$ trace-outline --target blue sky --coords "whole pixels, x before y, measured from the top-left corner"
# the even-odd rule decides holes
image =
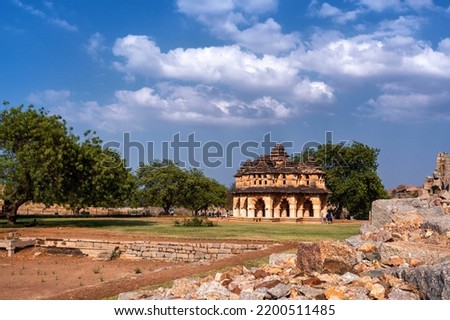
[[[115,141],[124,146],[124,135],[144,146],[144,162],[153,143],[154,157],[161,158],[164,141],[171,142],[177,134],[183,142],[193,135],[200,144],[193,156],[200,162],[206,146],[211,154],[219,145],[232,151],[232,160],[227,167],[224,155],[209,160],[223,162],[216,168],[204,168],[206,174],[228,185],[242,160],[246,158],[236,147],[252,141],[261,142],[269,132],[272,141],[292,143],[288,153],[298,152],[309,141],[325,142],[326,132],[333,132],[333,142],[358,141],[380,149],[378,172],[388,189],[401,183],[421,185],[426,175],[433,173],[437,151],[450,151],[450,2],[433,0],[349,0],[345,1],[245,0],[84,1],[2,0],[0,4],[0,37],[2,45],[0,52],[0,99],[10,101],[12,105],[32,104],[62,115],[79,132],[93,128],[106,141]],[[132,147],[129,153],[132,167],[138,163],[138,147]],[[264,149],[251,147],[251,153],[262,153]],[[187,150],[182,150],[180,160],[187,160]]]

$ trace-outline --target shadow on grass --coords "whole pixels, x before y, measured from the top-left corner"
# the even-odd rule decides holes
[[[87,217],[69,217],[71,218],[63,217],[57,217],[28,216],[26,217],[18,217],[17,221],[15,225],[9,225],[4,221],[0,221],[0,228],[10,228],[33,227],[73,227],[96,228],[115,228],[138,227],[152,226],[157,223],[153,221],[132,219],[133,218],[106,218],[102,217],[97,218]]]

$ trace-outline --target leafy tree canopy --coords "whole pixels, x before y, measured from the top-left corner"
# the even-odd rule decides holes
[[[48,205],[59,204],[63,205],[68,204],[74,209],[81,208],[91,205],[117,204],[125,199],[132,188],[132,178],[130,173],[124,166],[118,154],[110,150],[102,151],[101,146],[101,141],[97,136],[86,137],[91,133],[87,132],[83,142],[66,127],[66,123],[59,115],[50,115],[43,109],[37,109],[32,106],[26,107],[20,106],[3,110],[0,115],[0,182],[3,186],[3,198],[2,215],[6,216],[10,223],[15,223],[17,212],[20,206],[29,201]]]
[[[186,207],[196,213],[201,210],[206,209],[212,206],[223,206],[226,204],[227,188],[216,181],[205,176],[202,171],[196,169],[186,170],[180,168],[172,161],[166,159],[162,161],[156,160],[147,165],[141,164],[137,172],[137,178],[140,196],[140,204],[146,206],[161,206],[167,214],[171,207],[180,206]]]
[[[334,144],[323,144],[317,149],[310,149],[303,152],[297,158],[298,161],[303,161],[312,156],[321,166],[324,170],[326,175],[326,184],[332,193],[327,200],[335,207],[336,214],[340,215],[345,207],[352,214],[362,218],[367,218],[373,201],[378,199],[387,197],[387,193],[377,173],[378,164],[377,159],[380,150],[366,145],[359,142],[354,142],[350,145]]]

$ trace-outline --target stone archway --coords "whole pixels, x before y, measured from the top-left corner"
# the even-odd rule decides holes
[[[265,217],[265,203],[263,199],[260,198],[256,200],[255,205],[255,217]]]
[[[289,201],[286,199],[282,199],[280,203],[281,217],[285,218],[285,217],[289,218],[290,216],[289,205]]]
[[[303,217],[314,217],[314,214],[313,205],[311,201],[312,200],[306,200],[303,205]]]

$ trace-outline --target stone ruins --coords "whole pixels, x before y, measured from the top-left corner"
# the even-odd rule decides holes
[[[326,199],[329,192],[325,186],[324,172],[313,160],[305,163],[295,163],[289,159],[289,156],[281,144],[277,144],[271,151],[271,155],[262,155],[254,161],[247,160],[235,175],[236,188],[233,194],[233,216],[242,218],[263,219],[286,219],[309,220],[319,220],[326,216]]]
[[[192,279],[184,278],[175,280],[171,288],[160,288],[150,291],[138,291],[119,294],[119,299],[213,299],[268,300],[285,299],[308,300],[336,299],[357,300],[389,300],[450,299],[450,215],[445,214],[441,206],[421,199],[405,199],[378,200],[373,203],[371,221],[361,226],[360,234],[341,241],[299,242],[297,254],[272,254],[267,265],[249,268],[240,266],[205,277]]]
[[[440,152],[437,156],[436,163],[436,167],[434,171],[432,176],[426,177],[425,182],[423,187],[425,194],[431,197],[436,197],[436,199],[441,199],[437,201],[439,201],[446,205],[450,204],[450,188],[449,190],[450,182],[450,155],[445,152]]]

